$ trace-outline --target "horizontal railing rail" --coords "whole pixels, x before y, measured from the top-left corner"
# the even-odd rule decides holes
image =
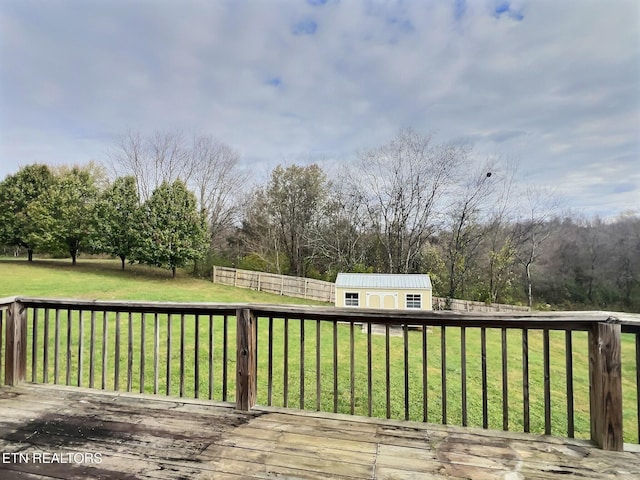
[[[27,381],[230,401],[244,411],[261,404],[449,424],[589,438],[605,449],[621,450],[624,440],[640,442],[640,398],[638,394],[640,355],[640,316],[602,312],[521,312],[475,313],[443,311],[403,311],[347,309],[280,305],[114,301],[17,297],[0,300],[0,325],[3,329],[4,384]]]

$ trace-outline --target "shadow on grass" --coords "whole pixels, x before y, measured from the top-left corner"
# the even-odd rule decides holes
[[[29,263],[26,258],[0,257],[0,261],[6,264],[13,264],[23,266],[27,266],[31,265],[40,268],[48,268],[54,270],[67,270],[76,272],[93,273],[97,273],[107,276],[120,278],[124,277],[135,278],[143,278],[159,280],[172,279],[172,270],[138,264],[131,264],[127,263],[123,271],[121,267],[121,263],[119,259],[78,259],[77,264],[73,266],[70,259],[35,259]],[[185,278],[197,278],[179,269],[176,274],[176,279]]]

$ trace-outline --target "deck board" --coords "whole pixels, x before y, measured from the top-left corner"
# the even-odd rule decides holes
[[[234,480],[245,478],[317,479],[321,478],[398,480],[431,478],[436,479],[551,479],[560,476],[567,479],[640,478],[640,452],[605,452],[585,441],[555,437],[447,426],[263,407],[248,413],[237,412],[227,403],[103,391],[69,387],[23,384],[17,387],[0,387],[0,455],[22,454],[25,459],[44,452],[70,458],[79,453],[101,453],[101,462],[56,463],[0,461],[0,478],[9,480],[86,479],[211,479]]]

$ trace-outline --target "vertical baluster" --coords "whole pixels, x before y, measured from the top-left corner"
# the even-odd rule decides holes
[[[43,355],[43,383],[48,383],[49,377],[49,321],[50,309],[46,307],[44,314],[44,335],[43,344],[44,348]],[[2,324],[1,311],[0,314],[0,339],[2,335]],[[2,354],[1,341],[0,342],[0,359],[2,358]]]
[[[119,384],[120,362],[120,346],[121,328],[121,324],[120,313],[119,310],[116,314],[116,322],[115,341],[115,345],[114,382],[114,390],[117,391],[119,390]]]
[[[487,368],[487,356],[486,333],[486,328],[481,326],[481,360],[482,382],[482,408],[483,424],[483,428],[488,429],[488,391]]]
[[[184,398],[185,388],[185,314],[181,312],[180,319],[180,349],[179,372],[179,396]]]
[[[255,340],[254,363],[253,370],[254,376],[253,381],[257,389],[258,381],[259,347],[259,317],[255,315]]]
[[[269,315],[268,332],[268,380],[267,378],[268,386],[268,405],[271,406],[273,398],[272,399],[273,391],[273,317]]]
[[[54,340],[55,344],[54,347],[54,384],[58,384],[59,378],[59,360],[60,338],[60,310],[56,307],[55,314],[55,325]]]
[[[316,320],[316,410],[319,411],[321,410],[321,351],[321,325],[320,320]]]
[[[103,314],[102,342],[102,359],[101,382],[101,387],[103,390],[106,389],[106,379],[108,360],[107,362],[108,356],[108,315],[106,311],[104,311]]]
[[[78,359],[77,386],[80,387],[82,386],[83,359],[83,335],[84,329],[83,325],[84,321],[83,314],[83,310],[79,310],[78,317],[79,315],[79,322],[78,345]]]
[[[573,383],[572,338],[572,331],[568,330],[565,333],[565,350],[566,370],[566,374],[567,418],[567,434],[569,438],[574,438],[575,431],[574,424],[574,402]],[[640,372],[637,368],[637,374],[640,374]],[[640,416],[639,418],[639,425],[640,423]],[[639,417],[640,415],[640,409],[639,411]]]
[[[146,338],[146,330],[145,326],[146,320],[146,314],[141,312],[140,341],[140,366],[139,389],[140,393],[144,393],[145,389],[145,364],[146,352],[145,348]]]
[[[352,416],[355,412],[355,359],[354,336],[354,323],[352,320],[350,323],[350,412]]]
[[[385,326],[385,377],[386,399],[386,418],[391,418],[391,408],[390,385],[390,332],[389,325],[388,322]]]
[[[427,340],[428,326],[423,324],[422,331],[422,382],[423,404],[423,422],[428,422],[428,347]]]
[[[209,315],[208,346],[208,371],[209,375],[208,382],[208,396],[209,400],[213,400],[214,390],[214,328],[213,315],[211,314]]]
[[[523,416],[524,432],[530,432],[530,414],[529,391],[529,373],[528,350],[528,329],[522,329],[522,359],[523,367],[522,365],[523,381]]]
[[[368,398],[367,413],[370,418],[372,415],[372,363],[372,324],[370,320],[367,323],[367,400]]]
[[[166,366],[166,394],[168,397],[171,393],[171,351],[172,329],[171,321],[172,319],[172,314],[168,312],[167,317],[167,333]]]
[[[333,378],[334,382],[333,395],[333,404],[334,402],[333,410],[335,414],[338,410],[338,347],[337,322],[333,322]]]
[[[288,356],[289,332],[288,331],[289,320],[286,316],[284,319],[284,346],[283,371],[284,369],[283,378],[283,403],[285,408],[288,407],[288,365],[289,367]]]
[[[446,360],[446,327],[442,325],[441,330],[441,375],[442,409],[442,423],[447,425],[447,383]]]
[[[502,396],[503,418],[503,431],[509,431],[509,411],[508,388],[508,354],[507,333],[507,329],[503,327],[501,330],[502,370]]]
[[[132,312],[128,312],[128,335],[127,358],[127,391],[131,393],[132,389],[133,361],[133,343],[134,339],[133,328],[133,316]]]
[[[4,379],[2,376],[4,372],[3,365],[4,356],[3,355],[3,344],[6,340],[4,337],[4,320],[5,310],[0,310],[0,378],[1,380],[0,385],[4,384]]]
[[[300,393],[300,409],[304,409],[305,401],[304,397],[305,393],[305,332],[305,328],[304,319],[300,319]]]
[[[633,333],[636,338],[636,392],[638,392],[636,395],[636,413],[638,417],[638,443],[640,443],[640,333]],[[573,437],[573,401],[571,403],[571,433],[572,433],[571,437]],[[573,374],[571,377],[572,382],[570,383],[573,389]],[[571,393],[571,399],[573,400],[573,390]],[[569,391],[567,390],[567,396],[569,395]],[[569,387],[568,382],[567,383],[567,389]],[[566,375],[569,375],[568,370]],[[569,334],[572,332],[566,332]]]
[[[33,308],[32,329],[32,378],[31,382],[35,383],[37,379],[37,368],[38,346],[38,308]]]
[[[89,388],[95,388],[95,340],[96,342],[95,328],[96,312],[92,309],[90,319],[90,348],[89,383]]]
[[[406,322],[403,326],[404,355],[404,396],[405,416],[405,420],[409,420],[409,394],[410,396],[409,387],[409,354],[408,331],[408,325]]]
[[[467,407],[467,376],[466,353],[466,327],[462,326],[461,329],[461,375],[461,397],[462,419],[462,426],[468,426]]]
[[[543,331],[543,351],[544,389],[544,404],[545,426],[545,435],[551,435],[551,404],[550,371],[550,356],[549,347],[550,349],[549,329],[544,328]]]
[[[71,367],[72,345],[72,312],[69,308],[67,311],[67,330],[66,361],[66,384],[68,387],[71,383]]]
[[[223,401],[227,401],[227,388],[228,350],[228,315],[225,314],[223,317],[223,348],[222,383],[222,393]]]
[[[199,346],[200,326],[200,315],[196,314],[195,317],[195,336],[194,347],[195,351],[194,356],[194,398],[199,398],[199,381],[200,375],[199,360],[200,350]]]
[[[154,313],[154,370],[154,378],[153,393],[156,394],[158,393],[159,376],[159,346],[160,338],[159,317],[158,313]]]

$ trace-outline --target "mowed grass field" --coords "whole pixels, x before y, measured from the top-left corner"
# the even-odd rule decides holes
[[[235,394],[235,317],[220,316],[108,314],[62,310],[58,312],[39,310],[30,314],[29,329],[36,328],[36,364],[32,362],[33,341],[28,345],[29,380],[56,383],[104,388],[233,401]],[[350,413],[352,401],[350,337],[354,343],[353,401],[355,414],[368,415],[367,336],[358,325],[338,324],[334,333],[333,323],[262,318],[258,319],[258,403],[314,409]],[[305,300],[219,285],[181,273],[173,280],[168,271],[134,265],[121,272],[119,261],[81,259],[74,268],[68,260],[37,260],[30,264],[23,260],[1,259],[0,264],[0,298],[13,295],[93,299],[231,303],[310,304]],[[575,436],[589,438],[589,401],[587,335],[583,332],[572,333]],[[552,434],[567,436],[565,332],[550,332]],[[448,326],[445,337],[447,424],[462,424],[462,390],[461,329]],[[502,429],[502,379],[501,330],[486,329],[487,399],[489,428]],[[427,330],[427,404],[428,422],[443,422],[442,331],[433,326]],[[467,328],[466,337],[467,425],[482,426],[482,383],[480,330]],[[523,431],[522,332],[508,330],[508,382],[509,430]],[[542,332],[531,330],[529,334],[530,431],[544,433],[544,382]],[[634,337],[624,335],[623,344],[624,441],[638,443]],[[422,422],[424,409],[422,331],[409,331],[409,418]],[[390,388],[390,417],[405,418],[404,341],[400,334],[389,337]],[[386,417],[386,336],[373,334],[371,338],[372,360],[372,416]],[[119,331],[120,349],[116,356],[116,332]],[[269,330],[273,332],[269,361]],[[337,358],[337,378],[334,374],[334,354]],[[92,348],[90,340],[92,331],[96,341]],[[319,377],[320,397],[316,394]],[[49,331],[45,340],[45,322]],[[43,370],[46,355],[48,368]],[[271,369],[272,381],[267,380]]]

